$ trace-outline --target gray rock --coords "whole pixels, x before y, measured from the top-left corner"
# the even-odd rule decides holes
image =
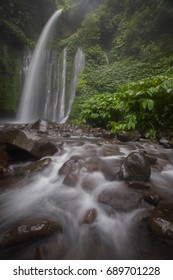
[[[6,144],[8,148],[8,146],[13,147],[13,149],[19,149],[26,152],[32,156],[36,158],[41,158],[46,156],[50,156],[56,153],[57,149],[55,145],[43,138],[27,131],[23,131],[18,129],[14,129],[10,130],[0,131],[0,144]]]
[[[147,181],[150,179],[151,171],[150,165],[148,160],[146,156],[142,153],[136,152],[132,152],[126,157],[120,168],[120,170],[119,175],[121,179],[131,181]]]
[[[161,238],[173,240],[173,204],[167,203],[163,204],[159,204],[156,208],[152,214],[149,219],[148,225],[151,232]]]
[[[139,140],[140,136],[140,133],[137,131],[132,132],[122,131],[123,132],[119,132],[117,135],[118,140],[122,141],[123,142],[135,141]]]

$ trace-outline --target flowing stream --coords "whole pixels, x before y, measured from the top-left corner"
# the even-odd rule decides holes
[[[51,157],[52,162],[47,168],[33,175],[28,175],[18,186],[13,189],[8,189],[1,191],[0,230],[8,228],[22,220],[24,221],[29,217],[34,219],[35,216],[42,217],[52,217],[63,224],[63,233],[59,233],[37,242],[12,248],[1,252],[0,257],[5,258],[30,259],[131,259],[171,259],[173,256],[172,244],[165,240],[161,240],[150,233],[146,225],[142,218],[148,213],[153,210],[153,206],[141,199],[141,191],[134,191],[127,187],[126,183],[114,177],[114,173],[120,165],[121,161],[130,151],[143,148],[150,152],[159,153],[160,151],[150,144],[146,142],[138,144],[122,145],[118,145],[115,151],[111,150],[113,146],[106,145],[100,145],[99,140],[87,139],[74,139],[64,142],[61,150]],[[152,170],[151,181],[153,188],[159,192],[162,196],[169,197],[170,201],[173,199],[173,189],[169,186],[173,184],[173,161],[172,154],[165,150],[160,152],[170,159],[170,164],[166,164],[162,172],[158,172],[154,167]],[[111,206],[101,202],[100,196],[105,191],[113,190],[119,197],[120,210],[115,210]],[[58,173],[63,164],[73,157],[81,158],[76,167],[75,160],[72,165],[74,177],[76,181],[73,186],[69,186],[69,172],[65,175]],[[92,222],[85,222],[86,213],[94,209],[95,217]],[[62,139],[54,138],[53,140],[58,146]],[[15,171],[16,165],[10,167]],[[131,204],[136,206],[131,208]],[[127,209],[125,205],[130,205]],[[81,164],[85,161],[84,165]]]

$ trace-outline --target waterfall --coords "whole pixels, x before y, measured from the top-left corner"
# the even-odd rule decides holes
[[[77,86],[77,82],[79,74],[83,71],[85,63],[85,56],[81,48],[78,48],[78,49],[75,55],[73,66],[72,77],[71,81],[69,97],[67,106],[66,113],[64,116],[63,122],[65,122],[69,116],[71,108],[75,95],[76,88]]]
[[[32,56],[32,53],[30,49],[28,48],[26,48],[23,55],[22,64],[20,70],[20,78],[19,76],[20,84],[20,91],[22,92],[28,71]]]
[[[59,96],[57,109],[56,107],[55,110],[58,110],[58,118],[56,119],[55,120],[61,123],[64,118],[65,110],[65,102],[66,80],[66,71],[67,55],[67,48],[65,48],[63,52],[62,70],[62,74],[60,78],[60,81],[58,90]]]
[[[30,122],[34,121],[39,118],[44,114],[42,113],[44,105],[45,99],[43,95],[44,91],[46,75],[45,71],[44,73],[46,63],[47,49],[49,44],[52,39],[54,30],[56,25],[56,22],[60,15],[63,10],[58,10],[54,14],[49,20],[42,32],[38,42],[31,61],[28,72],[27,77],[22,94],[17,114],[17,120],[21,122]]]
[[[28,49],[24,55],[23,64],[22,64],[20,76],[22,93],[17,114],[17,121],[22,122],[33,122],[40,118],[44,118],[61,123],[66,121],[68,119],[73,101],[74,100],[78,76],[84,68],[85,60],[84,54],[81,48],[78,48],[75,54],[73,63],[71,67],[71,77],[70,82],[66,79],[66,73],[68,50],[66,46],[57,58],[56,50],[49,49],[49,43],[52,38],[56,20],[60,15],[62,11],[59,11],[54,14],[45,27],[41,35],[33,55],[31,59],[31,53]]]
[[[78,48],[75,54],[72,71],[70,85],[67,86],[66,75],[67,54],[67,49],[66,47],[63,51],[63,57],[59,64],[59,71],[61,71],[61,75],[59,75],[59,78],[57,90],[57,99],[56,106],[54,109],[54,119],[52,120],[62,123],[66,121],[68,119],[73,101],[74,100],[77,83],[78,77],[81,72],[84,68],[85,61],[85,57],[83,52],[81,48]]]
[[[56,96],[57,84],[57,63],[56,52],[51,50],[50,49],[47,53],[47,57],[46,68],[47,69],[46,76],[45,95],[45,103],[43,113],[44,118],[51,120],[55,119],[54,118],[54,112]]]

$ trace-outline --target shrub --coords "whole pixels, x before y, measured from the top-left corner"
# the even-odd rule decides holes
[[[157,76],[154,76],[140,80],[136,82],[127,82],[123,85],[119,85],[116,93],[112,94],[108,93],[95,95],[91,98],[85,101],[82,106],[83,108],[81,114],[83,121],[93,126],[98,126],[111,129],[112,131],[125,130],[132,130],[137,129],[143,132],[147,132],[149,137],[154,137],[156,128],[157,129],[173,128],[173,75],[161,75]]]

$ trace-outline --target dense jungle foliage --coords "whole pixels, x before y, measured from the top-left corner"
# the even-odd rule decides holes
[[[171,0],[132,0],[49,0],[22,1],[16,0],[3,0],[1,6],[0,28],[3,40],[0,57],[1,67],[0,78],[1,82],[0,103],[1,111],[15,110],[19,93],[19,84],[17,77],[20,67],[21,56],[18,49],[27,46],[33,46],[45,22],[55,9],[55,5],[63,10],[60,23],[57,27],[56,39],[53,46],[59,53],[66,45],[68,50],[67,75],[72,63],[72,58],[78,46],[81,46],[85,54],[85,68],[79,77],[77,90],[70,116],[69,121],[75,123],[83,122],[91,126],[99,126],[115,131],[123,129],[139,129],[145,132],[147,136],[154,137],[156,129],[173,129],[172,119],[173,97],[173,4]]]

